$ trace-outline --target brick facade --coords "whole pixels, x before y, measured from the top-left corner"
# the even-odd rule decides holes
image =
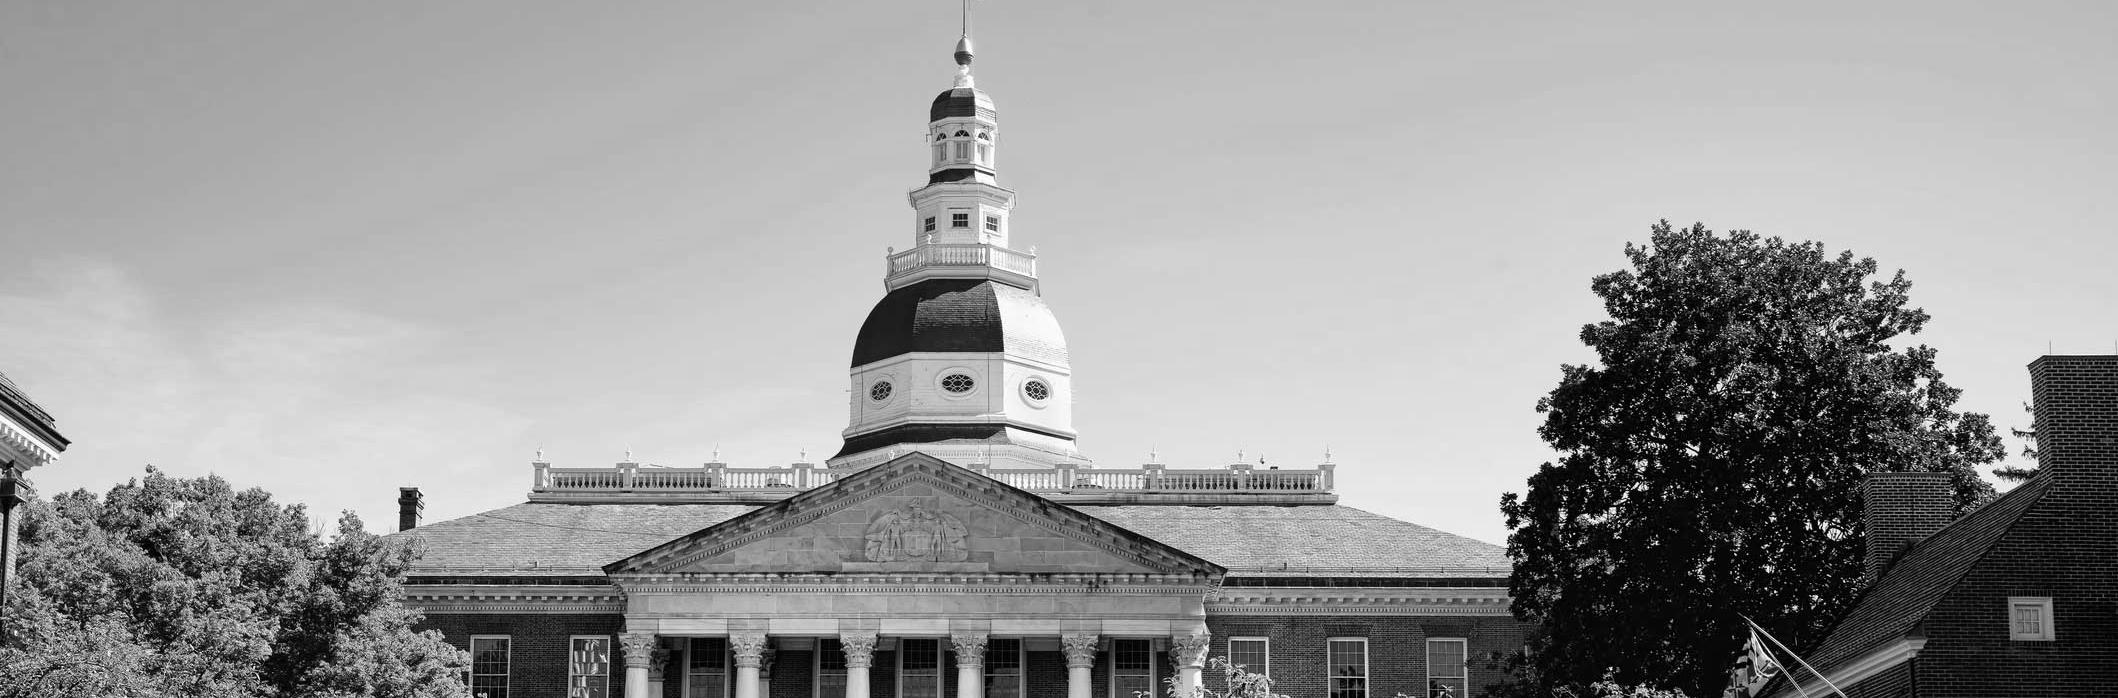
[[[1447,637],[1467,639],[1467,672],[1472,695],[1503,677],[1486,658],[1522,647],[1524,627],[1510,618],[1480,617],[1341,616],[1245,616],[1206,619],[1213,637],[1208,656],[1227,656],[1230,637],[1267,637],[1270,643],[1270,673],[1276,691],[1297,698],[1328,698],[1325,642],[1331,637],[1365,637],[1368,641],[1368,697],[1426,696],[1426,639]],[[454,646],[468,650],[471,635],[504,635],[511,638],[510,698],[564,698],[569,638],[579,635],[618,635],[625,625],[621,615],[499,614],[438,613],[429,615],[421,628],[440,630]],[[815,698],[815,650],[777,649],[766,691],[766,698]],[[1067,672],[1063,653],[1030,643],[1024,654],[1024,697],[1055,698],[1066,694]],[[897,698],[897,652],[877,649],[870,673],[871,698]],[[1090,675],[1096,698],[1133,698],[1111,694],[1110,652],[1102,651]],[[663,698],[682,698],[683,657],[673,652],[662,694]],[[942,683],[944,696],[956,695],[956,664],[943,639]],[[1167,651],[1155,652],[1157,691],[1163,690],[1175,672]],[[623,695],[623,656],[613,656],[610,697]],[[1209,671],[1205,685],[1216,690],[1223,688],[1221,678]]]

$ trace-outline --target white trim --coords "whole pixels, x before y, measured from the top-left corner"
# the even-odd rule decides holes
[[[604,694],[609,694],[611,676],[620,660],[614,637],[610,635],[569,635],[567,644],[566,667],[567,672],[565,685],[570,696],[575,677],[580,676],[591,676],[587,674],[574,674],[576,642],[580,640],[603,640],[606,653],[602,677],[604,681]]]
[[[2052,597],[2046,596],[2012,596],[2007,598],[2005,615],[2011,641],[2054,641],[2056,634]],[[2015,612],[2022,607],[2034,608],[2038,611],[2041,633],[2031,634],[2018,632],[2015,627]]]
[[[1827,673],[1826,677],[1832,685],[1850,687],[1859,682],[1915,658],[1926,642],[1926,638],[1904,638],[1897,642],[1882,647],[1842,664],[1839,668]],[[1799,683],[1793,693],[1813,695],[1829,695],[1834,692],[1820,681],[1811,683]],[[1776,691],[1774,695],[1788,695],[1787,690]]]
[[[1324,697],[1335,698],[1331,683],[1340,679],[1353,679],[1353,677],[1342,677],[1330,672],[1330,643],[1360,643],[1360,697],[1365,698],[1373,693],[1368,690],[1370,679],[1375,673],[1368,663],[1368,639],[1364,637],[1325,637],[1324,642]]]
[[[1433,681],[1437,678],[1462,680],[1464,692],[1456,698],[1468,698],[1469,689],[1468,674],[1468,638],[1448,637],[1430,637],[1426,639],[1424,663],[1426,679],[1423,683],[1423,695],[1431,698]],[[1434,643],[1456,643],[1460,648],[1459,653],[1463,662],[1458,667],[1462,673],[1454,676],[1437,676],[1431,663]]]
[[[469,647],[471,652],[472,662],[467,666],[466,676],[474,680],[465,683],[474,684],[475,677],[482,675],[476,673],[477,644],[479,640],[500,640],[505,643],[506,651],[505,673],[497,674],[503,678],[503,692],[512,692],[512,639],[510,635],[484,634],[486,635],[472,635],[469,639]],[[492,676],[496,674],[482,674],[486,676]]]
[[[1235,658],[1234,643],[1241,642],[1259,642],[1264,644],[1264,658],[1263,665],[1255,667],[1245,665],[1245,671],[1265,677],[1270,679],[1271,655],[1271,645],[1269,637],[1257,636],[1238,636],[1228,638],[1227,643],[1226,654],[1232,664]]]
[[[1040,374],[1033,373],[1021,379],[1018,383],[1017,391],[1021,396],[1025,404],[1035,409],[1046,409],[1057,396],[1057,390],[1053,381]],[[1041,384],[1046,392],[1046,398],[1038,399],[1029,394],[1028,388],[1032,383]]]
[[[1218,616],[1243,615],[1343,615],[1512,617],[1508,589],[1499,587],[1384,587],[1362,588],[1328,587],[1222,587],[1204,602],[1206,613]]]

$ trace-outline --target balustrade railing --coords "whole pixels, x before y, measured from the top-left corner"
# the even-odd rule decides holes
[[[892,277],[910,274],[929,267],[987,267],[1035,278],[1035,255],[991,244],[926,244],[901,252],[892,253],[888,258],[888,275]]]
[[[1052,468],[993,468],[974,464],[970,469],[1017,488],[1040,493],[1210,493],[1214,492],[1331,493],[1335,466],[1327,463],[1312,469],[1260,469],[1244,464],[1208,469],[1173,469],[1154,464],[1137,468],[1099,468],[1064,465]],[[645,466],[634,463],[619,463],[613,468],[555,468],[544,462],[534,463],[533,491],[543,493],[651,492],[802,491],[825,485],[851,474],[854,470],[822,467],[809,463],[797,463],[789,467],[739,468],[713,462],[697,468]]]

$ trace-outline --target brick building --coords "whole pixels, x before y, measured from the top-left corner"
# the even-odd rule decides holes
[[[2118,356],[2045,356],[2030,364],[2040,471],[2035,477],[1964,517],[1950,522],[1948,482],[1943,474],[1901,473],[1874,476],[1866,486],[1870,532],[1869,571],[1874,583],[1807,660],[1851,698],[1982,696],[2118,696],[2118,516],[2112,513],[2118,498]],[[1770,697],[1832,694],[1811,672],[1798,668],[1765,689]]]
[[[822,463],[747,469],[720,463],[668,468],[625,462],[612,467],[565,468],[534,461],[528,502],[420,527],[421,492],[402,491],[400,536],[420,540],[425,554],[411,574],[407,595],[434,627],[474,655],[469,681],[490,698],[585,696],[738,698],[1126,698],[1169,681],[1198,686],[1206,656],[1230,656],[1298,698],[1388,698],[1397,694],[1466,696],[1498,678],[1482,657],[1522,646],[1522,628],[1509,616],[1506,557],[1496,546],[1336,504],[1333,463],[1297,469],[1245,463],[1210,468],[1097,467],[1074,448],[1071,369],[1060,325],[1041,297],[1035,255],[1009,245],[1014,194],[996,181],[999,125],[991,97],[973,84],[969,35],[957,44],[957,83],[930,104],[930,180],[911,194],[910,247],[887,256],[886,293],[859,329],[849,370],[850,412],[842,450]]]
[[[69,441],[57,431],[52,415],[34,402],[4,373],[0,373],[0,605],[4,603],[17,556],[15,535],[18,525],[17,507],[34,496],[34,489],[28,477],[30,469],[51,463],[68,447]]]

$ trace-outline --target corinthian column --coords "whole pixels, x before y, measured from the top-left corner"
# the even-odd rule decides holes
[[[877,637],[876,633],[840,633],[840,640],[845,660],[847,686],[846,687],[846,698],[870,698],[870,669]]]
[[[1065,654],[1068,671],[1068,685],[1067,698],[1092,698],[1091,674],[1099,638],[1096,634],[1066,634],[1061,636],[1061,643]]]
[[[649,674],[656,650],[656,639],[653,634],[637,633],[627,633],[619,636],[625,667],[625,677],[624,698],[650,698],[649,687]]]
[[[1199,633],[1172,637],[1172,648],[1169,653],[1177,671],[1178,697],[1183,698],[1196,695],[1201,687],[1201,673],[1210,640],[1210,634]]]
[[[984,685],[984,656],[988,641],[988,635],[981,633],[958,633],[951,636],[959,672],[957,698],[982,698]]]
[[[740,633],[729,636],[729,646],[733,652],[736,670],[735,698],[760,698],[760,671],[766,640],[765,633]]]

